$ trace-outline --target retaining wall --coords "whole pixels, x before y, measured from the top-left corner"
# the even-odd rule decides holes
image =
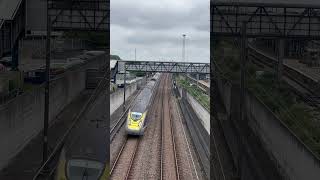
[[[192,107],[196,114],[199,118],[200,119],[202,124],[209,134],[210,134],[210,114],[195,98],[187,92],[186,94],[187,100]]]
[[[222,123],[223,130],[233,155],[235,164],[242,164],[245,170],[244,174],[245,174],[251,171],[257,171],[256,176],[268,176],[264,174],[269,170],[269,174],[275,174],[279,173],[283,179],[302,180],[306,179],[311,180],[316,180],[320,178],[320,162],[298,138],[262,103],[262,101],[249,92],[247,90],[245,100],[246,98],[246,122],[238,123],[240,122],[239,113],[239,89],[227,81],[218,78],[218,86],[222,101],[229,118]],[[244,136],[247,138],[245,148],[241,150],[239,143],[239,136]],[[244,151],[248,152],[247,157],[243,157],[238,153]],[[274,166],[275,170],[269,167]],[[251,168],[249,163],[253,164]],[[253,179],[257,179],[257,177],[252,177]],[[242,178],[243,179],[250,179],[248,178]],[[243,160],[247,158],[249,160]]]
[[[118,88],[117,91],[116,91],[111,94],[110,95],[110,115],[112,115],[114,111],[120,107],[123,103],[123,100],[124,88]],[[126,86],[126,99],[132,95],[137,89],[137,83],[134,83],[129,86]]]
[[[42,85],[30,92],[26,92],[12,100],[0,106],[0,169],[7,165],[12,158],[24,148],[30,141],[34,137],[42,130],[44,113],[44,86]],[[67,73],[63,76],[58,77],[51,82],[50,91],[50,107],[49,122],[51,123],[55,118],[64,108],[67,105],[85,89],[86,73],[86,68],[98,67],[105,62],[106,55],[101,55],[80,67]]]
[[[315,157],[306,147],[274,114],[268,109],[265,106],[261,101],[251,94],[247,93],[246,96],[247,115],[249,122],[250,127],[253,129],[256,134],[258,134],[267,149],[271,154],[276,161],[278,166],[280,166],[282,172],[283,172],[292,180],[302,180],[306,179],[311,180],[316,180],[320,179],[320,160]]]

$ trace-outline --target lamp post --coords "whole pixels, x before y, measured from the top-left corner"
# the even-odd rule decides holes
[[[183,41],[182,54],[182,60],[184,63],[185,59],[185,44],[186,34],[181,35],[183,36]]]

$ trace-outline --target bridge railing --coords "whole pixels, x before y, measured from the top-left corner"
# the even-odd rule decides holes
[[[136,71],[153,72],[174,73],[190,73],[209,74],[210,72],[210,64],[208,63],[198,63],[188,62],[190,63],[184,62],[170,62],[150,61],[118,61],[121,65],[118,66],[118,70],[119,72],[128,71]]]

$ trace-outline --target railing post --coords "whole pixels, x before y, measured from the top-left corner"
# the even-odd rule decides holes
[[[123,107],[123,112],[125,112],[126,108],[126,67],[124,64],[124,91],[123,95],[124,93]]]
[[[46,76],[45,93],[45,106],[43,128],[43,156],[42,163],[44,164],[46,161],[48,157],[48,134],[49,114],[49,107],[50,101],[49,103],[50,89],[50,64],[51,46],[50,42],[51,34],[51,20],[49,14],[47,14],[47,28],[46,47],[46,73],[45,78]],[[47,5],[47,12],[48,10],[48,3]]]
[[[283,40],[282,38],[278,40],[278,44],[277,57],[278,62],[277,69],[277,79],[279,83],[280,83],[282,75],[283,66],[284,54],[284,38]]]

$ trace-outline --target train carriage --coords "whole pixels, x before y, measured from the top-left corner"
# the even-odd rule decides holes
[[[155,94],[155,86],[157,86],[158,82],[159,81],[151,81],[147,83],[147,84],[137,97],[132,108],[129,109],[127,120],[126,128],[127,134],[134,135],[143,135],[145,129],[148,123],[147,114],[150,106],[153,101]]]

